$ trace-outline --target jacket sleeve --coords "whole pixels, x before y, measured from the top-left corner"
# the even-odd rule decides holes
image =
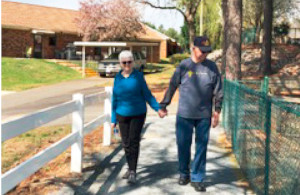
[[[216,68],[216,79],[214,83],[214,89],[213,93],[215,100],[215,111],[217,112],[221,112],[223,97],[223,96],[222,79],[217,67]]]
[[[145,99],[151,107],[153,109],[156,111],[157,111],[161,108],[154,96],[152,94],[148,87],[144,77],[143,75],[140,75],[140,78],[142,86],[142,92],[145,98]]]
[[[180,84],[181,80],[181,65],[178,65],[170,81],[169,86],[165,94],[163,99],[160,103],[160,106],[164,109],[170,104],[173,96],[176,91],[176,90]]]
[[[116,78],[114,81],[114,83],[112,95],[112,110],[111,114],[112,112],[111,119],[111,123],[112,123],[116,124],[117,122],[116,115],[117,101],[116,92],[115,94],[116,84],[115,86],[116,82]]]

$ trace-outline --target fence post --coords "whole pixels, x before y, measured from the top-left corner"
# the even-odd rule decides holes
[[[72,133],[76,132],[80,132],[76,142],[71,146],[71,172],[81,173],[82,171],[83,148],[83,140],[84,116],[84,95],[82,94],[73,94],[73,100],[77,100],[77,110],[72,113]]]
[[[266,113],[265,114],[265,120],[266,120],[264,125],[265,127],[266,138],[265,143],[265,176],[264,180],[265,178],[264,184],[265,182],[265,195],[268,195],[269,193],[269,179],[270,161],[270,147],[271,129],[271,101],[270,97],[266,94],[264,94],[265,102],[265,109]]]
[[[106,146],[110,145],[111,143],[111,107],[112,91],[112,87],[105,87],[105,90],[107,95],[105,99],[104,106],[104,112],[106,116],[106,122],[104,123],[103,138],[103,145]]]
[[[237,142],[236,137],[239,126],[239,102],[240,100],[239,95],[239,90],[240,86],[237,80],[236,79],[235,88],[235,96],[234,101],[235,99],[234,115],[235,120],[233,121],[235,121],[233,133],[233,151],[236,152],[236,146]]]
[[[226,80],[224,77],[223,82],[223,95],[224,93],[223,97],[222,110],[222,125],[224,129],[225,127],[225,121],[226,115],[225,117],[226,111],[226,104],[225,106],[226,102],[226,94],[227,96],[226,87]]]
[[[265,76],[264,79],[264,81],[262,85],[262,91],[266,94],[268,94],[269,88],[269,77]]]

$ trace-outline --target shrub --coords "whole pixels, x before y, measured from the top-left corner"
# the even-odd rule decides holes
[[[170,57],[170,61],[173,65],[174,64],[175,67],[177,67],[181,61],[190,57],[190,54],[186,53],[182,54],[175,54]]]

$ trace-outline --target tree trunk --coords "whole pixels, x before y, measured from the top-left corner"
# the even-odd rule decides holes
[[[226,53],[228,45],[227,39],[228,23],[227,24],[228,18],[228,0],[222,0],[222,6],[223,24],[223,35],[222,52],[222,61],[221,72],[223,76],[225,75],[226,65]]]
[[[262,23],[261,20],[263,12],[262,8],[262,4],[260,3],[258,7],[259,11],[258,9],[255,15],[255,24],[256,30],[255,43],[259,43],[260,39],[260,34],[262,26],[261,27]],[[260,8],[262,9],[259,9]]]
[[[199,7],[201,0],[186,0],[180,3],[178,2],[176,3],[181,5],[179,6],[161,6],[153,4],[150,0],[139,0],[136,2],[140,2],[146,5],[148,5],[152,7],[152,8],[165,9],[174,9],[180,12],[184,17],[184,19],[188,26],[189,32],[189,47],[191,48],[192,45],[196,34],[195,20],[198,7]],[[159,0],[158,3],[159,4],[160,4]]]
[[[241,43],[242,21],[242,0],[229,0],[228,3],[228,18],[227,22],[228,26],[228,30],[225,31],[227,39],[228,47],[227,45],[226,56],[226,78],[227,78],[231,80],[237,79],[241,79]]]
[[[259,18],[260,19],[256,18],[258,19],[255,21],[256,34],[255,39],[255,43],[259,43],[260,39],[261,27],[261,19]]]
[[[255,37],[256,35],[255,39],[255,43],[259,43],[260,41],[260,39],[261,27],[262,26],[258,25],[256,27],[256,33]]]
[[[272,32],[273,12],[273,0],[265,0],[263,1],[264,17],[264,21],[263,25],[264,29],[264,34],[262,48],[262,61],[263,71],[263,75],[268,75],[272,74],[271,62],[271,58],[272,38]]]
[[[194,37],[195,39],[196,29],[194,23],[194,21],[188,21],[187,25],[188,23],[189,33],[189,46],[190,50],[193,45]]]

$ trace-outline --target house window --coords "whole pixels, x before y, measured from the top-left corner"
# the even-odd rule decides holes
[[[56,38],[54,35],[53,37],[49,37],[49,46],[56,46]]]

